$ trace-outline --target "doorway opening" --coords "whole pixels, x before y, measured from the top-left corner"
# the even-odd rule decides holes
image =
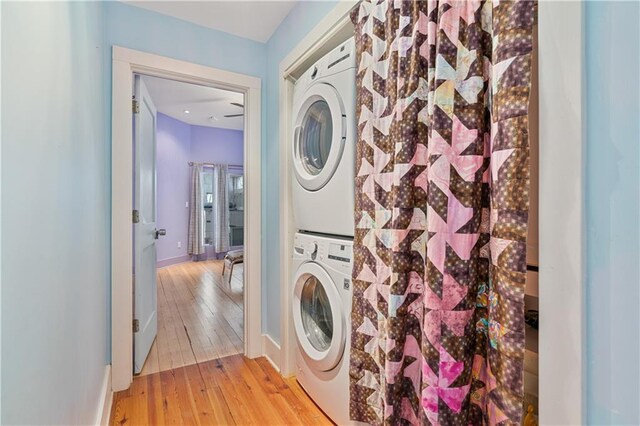
[[[243,352],[244,242],[244,93],[140,74],[134,76],[133,110],[134,176],[133,190],[135,214],[133,240],[134,286],[134,352],[133,375],[145,375],[203,362]]]
[[[135,373],[165,369],[239,352],[251,359],[262,355],[261,314],[261,143],[260,136],[261,82],[258,78],[114,46],[112,66],[112,251],[112,341],[111,386],[114,391],[128,389]],[[217,117],[213,111],[206,118],[210,122],[241,118],[240,159],[182,157],[181,172],[175,169],[156,181],[156,156],[158,125],[175,118],[169,114],[178,114],[183,124],[199,128],[218,127],[189,123],[184,116],[195,117],[196,106],[157,112],[163,97],[171,91],[165,88],[154,94],[154,79],[170,84],[190,84],[195,89],[215,89],[231,93],[230,110],[222,114],[233,117]],[[179,173],[188,173],[188,200],[178,197],[168,197],[170,205],[189,215],[189,223],[200,223],[184,236],[184,226],[168,225],[156,198],[163,185],[180,185]],[[180,349],[165,349],[162,355],[161,335],[163,324],[172,324],[165,336],[175,342]],[[217,193],[227,196],[224,209],[214,209]],[[200,194],[191,199],[194,175],[198,177]],[[137,92],[133,108],[139,112],[132,116],[132,87]],[[175,251],[156,251],[158,242]],[[242,249],[241,264],[233,253],[232,249]],[[135,138],[152,141],[141,145],[134,144]],[[188,244],[201,237],[197,250]],[[223,305],[230,309],[232,314],[219,312]],[[207,214],[213,222],[208,235]],[[193,105],[211,100],[210,94]],[[191,310],[178,307],[179,302],[184,302]],[[142,86],[149,102],[143,102]],[[194,315],[194,303],[202,316]],[[228,234],[213,231],[229,228]],[[231,258],[224,267],[225,254]],[[175,161],[175,152],[166,156]],[[210,178],[211,188],[204,185]],[[148,119],[139,121],[145,113]],[[191,220],[192,215],[202,220]],[[163,307],[167,312],[163,320]],[[207,213],[209,201],[211,213]]]

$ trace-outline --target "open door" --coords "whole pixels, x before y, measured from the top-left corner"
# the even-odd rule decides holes
[[[140,374],[157,333],[157,294],[156,271],[156,240],[165,230],[156,230],[156,109],[140,76],[135,75],[134,128],[134,144],[135,148],[134,161],[135,174],[134,181],[134,280],[134,374]]]

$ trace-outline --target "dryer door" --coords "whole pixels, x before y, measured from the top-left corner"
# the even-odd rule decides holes
[[[344,107],[339,95],[333,86],[321,82],[310,87],[304,96],[304,100],[297,112],[294,123],[293,146],[293,159],[295,175],[299,183],[307,190],[314,191],[321,189],[332,177],[341,160],[345,142],[346,132],[346,119],[344,115]]]
[[[296,274],[294,281],[293,316],[297,339],[302,351],[306,354],[315,368],[321,371],[327,371],[332,369],[338,364],[344,353],[346,338],[344,311],[339,292],[327,272],[315,262],[310,262],[302,264]]]

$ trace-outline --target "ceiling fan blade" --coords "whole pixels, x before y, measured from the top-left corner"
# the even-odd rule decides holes
[[[237,106],[241,108],[244,108],[244,105],[236,102],[231,102],[231,105]]]
[[[225,118],[229,118],[238,117],[244,116],[244,114],[232,114],[230,115],[224,115]]]

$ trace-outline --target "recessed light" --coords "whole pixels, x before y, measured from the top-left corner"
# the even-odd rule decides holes
[[[184,110],[185,115],[186,114],[189,114],[191,112],[188,110]]]

